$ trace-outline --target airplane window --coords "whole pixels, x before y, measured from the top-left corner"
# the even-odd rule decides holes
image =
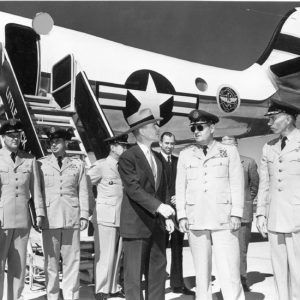
[[[197,77],[199,78],[196,78],[195,82],[196,86],[199,90],[203,92],[207,90],[208,86],[205,80],[201,78]]]

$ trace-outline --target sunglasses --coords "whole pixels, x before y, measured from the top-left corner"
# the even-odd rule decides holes
[[[192,125],[190,128],[191,132],[193,132],[193,134],[196,130],[197,129],[199,131],[203,131],[205,127],[203,125],[199,124],[195,125]]]

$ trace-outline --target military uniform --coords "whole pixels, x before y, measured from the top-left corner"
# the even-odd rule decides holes
[[[63,264],[63,291],[64,299],[79,299],[79,277],[80,255],[80,218],[88,219],[89,213],[89,198],[88,187],[84,163],[78,157],[64,157],[62,161],[62,167],[60,168],[56,157],[52,154],[38,160],[41,175],[43,198],[44,196],[46,207],[46,218],[42,234],[43,236],[43,245],[45,256],[45,268],[47,284],[47,295],[49,300],[59,299],[59,265],[60,255],[62,256]]]
[[[260,168],[260,179],[257,209],[257,216],[263,216],[267,217],[268,234],[271,248],[271,257],[275,281],[275,286],[280,300],[291,299],[295,300],[300,298],[300,280],[299,276],[300,264],[300,163],[300,131],[295,129],[287,136],[288,140],[285,148],[281,151],[281,139],[277,138],[269,142],[263,147],[263,151]]]
[[[41,193],[40,186],[40,179],[35,158],[31,155],[21,150],[18,150],[14,162],[11,157],[11,152],[5,147],[0,150],[0,246],[0,299],[3,299],[4,277],[4,271],[6,260],[8,268],[7,277],[8,281],[7,286],[8,290],[7,295],[7,299],[12,300],[22,299],[22,293],[24,285],[26,266],[26,258],[28,238],[31,226],[31,222],[28,207],[28,200],[33,197],[37,216],[45,216],[44,205]]]
[[[176,204],[178,221],[187,217],[189,228],[188,236],[194,263],[196,275],[196,300],[212,300],[211,286],[212,250],[213,245],[218,277],[224,299],[235,300],[244,298],[240,277],[239,266],[240,261],[239,254],[238,231],[230,231],[230,216],[242,217],[243,213],[244,185],[243,171],[238,152],[236,147],[223,145],[213,139],[207,150],[207,155],[199,146],[193,145],[183,150],[179,156],[176,181]],[[211,119],[210,114],[196,110],[201,115]]]
[[[95,294],[102,293],[116,293],[121,289],[118,285],[118,278],[121,254],[122,252],[122,240],[119,229],[120,225],[120,213],[123,194],[123,185],[117,168],[118,161],[109,155],[107,158],[97,161],[88,172],[91,179],[92,184],[97,186],[97,193],[96,206],[93,215],[93,220],[95,231],[94,235],[95,241]]]

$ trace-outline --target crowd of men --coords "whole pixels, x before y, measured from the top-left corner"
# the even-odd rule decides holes
[[[26,251],[31,225],[28,203],[33,201],[36,215],[33,225],[42,231],[45,268],[47,299],[59,300],[61,291],[65,300],[79,299],[80,231],[86,229],[91,212],[94,227],[95,273],[95,295],[97,300],[102,300],[117,296],[132,300],[146,299],[151,300],[165,300],[166,264],[166,248],[170,242],[171,253],[170,286],[173,292],[196,296],[196,300],[212,300],[212,253],[214,253],[217,276],[224,300],[245,300],[244,291],[249,291],[247,280],[247,250],[251,235],[251,226],[253,219],[253,201],[257,196],[257,226],[262,235],[269,237],[277,300],[300,300],[300,277],[296,275],[300,267],[300,196],[299,183],[300,169],[300,131],[294,126],[300,109],[274,99],[266,114],[270,128],[279,137],[266,144],[263,148],[259,176],[255,161],[248,157],[240,156],[237,147],[237,141],[234,137],[226,136],[219,142],[214,137],[215,124],[220,120],[216,115],[200,110],[192,110],[189,116],[190,126],[195,142],[181,151],[178,158],[172,154],[177,139],[170,131],[159,134],[158,119],[154,117],[150,109],[141,109],[126,119],[130,129],[126,133],[107,139],[110,151],[107,157],[97,161],[87,170],[81,158],[66,156],[67,143],[71,138],[70,131],[52,127],[47,133],[52,154],[37,160],[31,155],[19,149],[23,127],[19,120],[11,119],[3,123],[0,129],[3,144],[0,153],[0,297],[3,300],[5,267],[7,262],[7,300],[22,300],[26,267]],[[188,238],[196,274],[196,293],[185,286],[182,269],[182,249],[185,232]],[[127,139],[130,131],[134,136],[137,144],[129,146]],[[150,145],[159,141],[160,153],[153,151]],[[93,184],[97,190],[97,197],[93,199],[91,189]],[[59,279],[60,261],[62,261],[62,285]],[[124,283],[120,279],[120,268],[122,264]]]

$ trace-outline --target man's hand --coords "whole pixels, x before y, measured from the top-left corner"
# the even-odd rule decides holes
[[[183,218],[179,220],[179,228],[181,232],[185,233],[189,232],[189,227],[187,218]]]
[[[241,226],[241,219],[240,217],[232,216],[230,218],[230,228],[233,232],[234,231],[238,230]]]
[[[88,220],[84,218],[80,218],[80,231],[82,231],[87,228],[88,222]]]
[[[165,223],[166,225],[166,229],[169,233],[170,234],[173,232],[175,227],[173,221],[170,219],[166,219]]]
[[[36,221],[36,226],[39,231],[43,228],[44,222],[44,217],[42,216],[37,216]]]
[[[257,217],[256,224],[258,230],[265,239],[267,236],[267,220],[265,216],[261,215]]]
[[[173,196],[172,196],[170,201],[172,205],[176,206],[176,198],[174,194]]]
[[[169,205],[163,203],[157,208],[157,212],[163,216],[163,217],[167,219],[170,216],[175,214],[175,212],[173,208]]]

